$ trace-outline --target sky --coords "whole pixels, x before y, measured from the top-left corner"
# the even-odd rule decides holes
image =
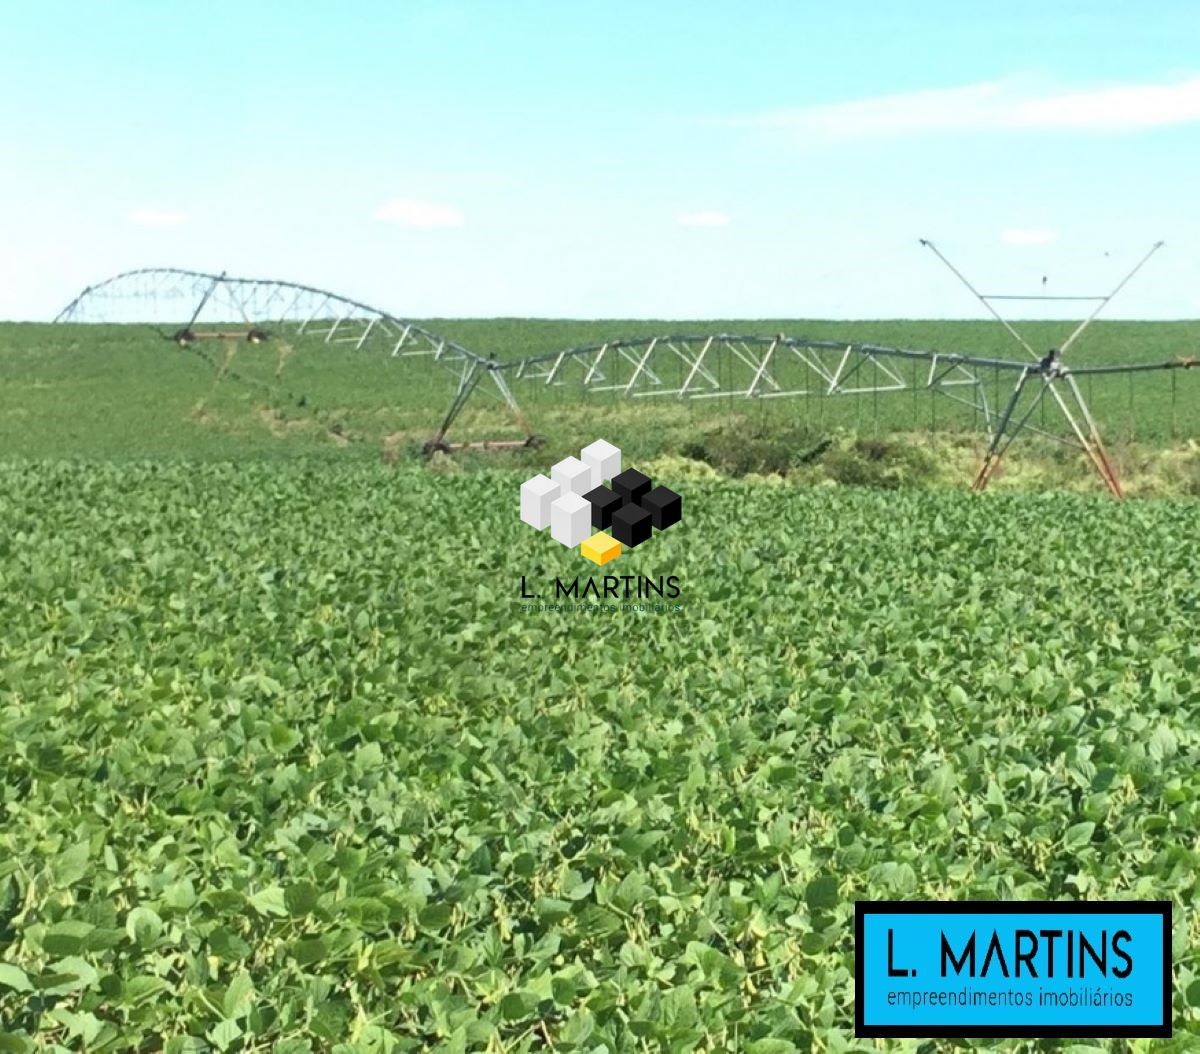
[[[1111,318],[1198,318],[1200,304],[1200,3],[1182,2],[872,2],[612,0],[586,4],[547,0],[208,0],[3,1],[0,16],[0,319],[50,319],[83,287],[131,267],[170,266],[316,284],[402,317],[745,318],[983,318],[983,308],[919,240],[927,237],[983,292],[1058,295],[1107,294],[1158,239],[1166,244],[1104,312]],[[1003,302],[1008,318],[1072,317],[1079,304]]]

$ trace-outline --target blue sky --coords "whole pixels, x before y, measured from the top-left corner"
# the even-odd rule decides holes
[[[167,265],[316,283],[404,316],[703,317],[980,317],[981,309],[917,239],[928,236],[987,292],[1037,292],[1104,293],[1159,238],[1168,243],[1112,306],[1111,317],[1198,317],[1200,307],[1200,5],[1193,3],[955,3],[659,2],[300,2],[8,0],[1,15],[0,318],[49,318],[84,285],[127,268]],[[1063,315],[1061,307],[1006,307],[1014,318]]]

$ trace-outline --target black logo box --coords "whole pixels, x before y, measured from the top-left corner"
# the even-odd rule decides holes
[[[1171,952],[1172,906],[1171,901],[1095,901],[1073,902],[1047,901],[910,901],[877,900],[855,902],[855,1037],[864,1038],[1172,1038],[1172,967]],[[1126,1026],[1045,1026],[1022,1024],[1001,1027],[979,1026],[926,1026],[918,1031],[911,1026],[866,1026],[864,1019],[864,1002],[859,996],[864,988],[864,925],[867,914],[1002,914],[1017,915],[1047,913],[1082,916],[1119,913],[1159,915],[1162,921],[1162,998],[1160,1023]]]

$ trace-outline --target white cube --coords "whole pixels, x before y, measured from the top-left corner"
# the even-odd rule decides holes
[[[582,495],[598,486],[599,482],[592,467],[575,457],[568,457],[552,466],[551,479],[559,485],[563,493],[570,492]]]
[[[553,501],[551,507],[551,535],[555,540],[568,547],[580,546],[593,532],[591,522],[591,503],[579,494],[573,493],[564,493]]]
[[[551,506],[554,500],[560,496],[561,490],[559,485],[540,473],[522,484],[520,490],[520,520],[541,531],[551,524]]]
[[[594,470],[597,487],[619,474],[621,470],[621,450],[603,439],[598,439],[581,450],[581,460]]]

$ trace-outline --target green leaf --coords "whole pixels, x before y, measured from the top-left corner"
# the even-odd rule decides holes
[[[298,939],[290,945],[290,952],[299,964],[306,965],[322,962],[329,955],[329,949],[325,940],[320,937]]]
[[[131,1006],[139,1006],[154,1000],[166,992],[171,991],[170,986],[164,979],[151,975],[140,975],[129,979],[124,985],[121,995],[122,1002]]]
[[[1147,743],[1147,751],[1153,760],[1160,762],[1175,755],[1178,751],[1178,739],[1170,726],[1161,722],[1150,736]]]
[[[441,902],[428,905],[419,912],[418,920],[422,929],[430,931],[440,931],[449,925],[453,915],[453,905]]]
[[[1068,850],[1077,850],[1089,844],[1096,827],[1095,823],[1091,821],[1085,821],[1073,825],[1066,830],[1063,839],[1064,848]]]
[[[46,972],[32,981],[35,988],[53,994],[64,994],[90,988],[99,981],[99,973],[88,961],[76,956],[68,956],[49,964]]]
[[[226,988],[222,1003],[222,1008],[226,1019],[238,1019],[248,1012],[254,997],[254,986],[248,971],[242,970],[235,975]]]
[[[613,911],[595,904],[589,904],[578,914],[577,925],[578,932],[585,940],[593,940],[602,939],[618,932],[625,926],[621,917]]]
[[[167,907],[181,911],[189,910],[198,901],[193,884],[190,879],[185,878],[166,887],[163,892],[163,902]]]
[[[33,987],[24,971],[15,965],[7,963],[0,963],[0,985],[21,992],[31,991]]]
[[[835,907],[840,903],[839,884],[837,877],[830,875],[823,875],[816,878],[807,885],[805,892],[805,901],[811,911],[816,912],[826,911]]]
[[[243,1035],[242,1030],[236,1022],[231,1020],[223,1020],[208,1032],[207,1036],[218,1050],[225,1051]]]
[[[561,1006],[569,1006],[573,1004],[578,990],[572,978],[559,975],[551,978],[551,991],[554,1002]]]
[[[1196,979],[1191,982],[1186,991],[1185,998],[1188,1005],[1192,1007],[1200,1007],[1200,979]]]
[[[301,917],[312,913],[318,906],[319,891],[312,882],[299,882],[288,886],[285,892],[285,905],[289,913],[295,917]]]
[[[365,932],[375,933],[386,929],[390,920],[390,913],[386,903],[376,897],[352,897],[343,902],[342,908],[346,915],[354,924]]]
[[[583,1043],[593,1034],[595,1027],[595,1017],[585,1008],[580,1008],[568,1017],[559,1032],[559,1039],[560,1043],[579,1045]]]
[[[46,953],[53,956],[74,955],[82,951],[85,947],[86,939],[95,928],[92,924],[73,920],[66,920],[55,924],[48,929],[42,940],[42,946]]]
[[[698,1015],[695,995],[689,987],[677,986],[666,992],[662,998],[663,1019],[667,1025],[672,1026],[673,1034],[678,1035],[681,1031],[689,1029],[697,1023]]]
[[[511,1021],[520,1020],[529,1015],[533,1008],[533,1002],[523,992],[510,992],[503,997],[500,1004],[500,1012],[503,1019]]]
[[[219,927],[210,934],[208,940],[211,953],[222,959],[232,961],[240,961],[249,957],[252,950],[249,944],[239,936],[226,928]]]
[[[286,916],[288,912],[284,890],[279,885],[271,885],[252,895],[249,899],[250,903],[256,911],[265,916]]]
[[[54,857],[51,862],[51,872],[57,884],[63,887],[70,887],[77,883],[89,872],[90,840],[84,840],[74,844]]]
[[[582,879],[577,872],[570,871],[561,886],[561,893],[567,900],[578,901],[583,900],[590,896],[594,885],[594,879]]]
[[[32,980],[32,985],[36,990],[54,993],[65,993],[73,991],[80,987],[79,983],[80,979],[78,974],[65,971],[49,971],[39,975]]]
[[[85,937],[83,943],[84,950],[94,953],[107,951],[116,947],[128,939],[128,935],[125,930],[107,926],[94,928]]]
[[[554,923],[571,914],[573,907],[571,902],[557,898],[541,897],[535,903],[535,911],[539,919],[546,923]]]
[[[90,1012],[75,1012],[62,1008],[56,1008],[48,1012],[48,1016],[66,1027],[71,1037],[79,1040],[84,1047],[90,1046],[95,1040],[103,1028],[103,1023]]]
[[[126,931],[130,939],[140,947],[146,948],[155,944],[163,932],[163,922],[159,915],[151,908],[144,906],[138,906],[129,912],[126,918]]]

